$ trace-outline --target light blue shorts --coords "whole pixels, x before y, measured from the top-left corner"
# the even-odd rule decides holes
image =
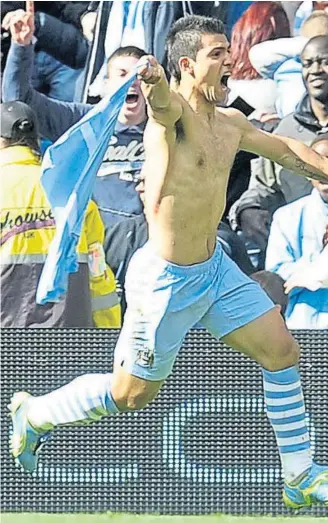
[[[212,257],[204,262],[189,266],[181,266],[169,262],[156,255],[149,241],[145,246],[138,250],[131,259],[125,280],[127,303],[127,308],[122,329],[115,351],[115,365],[120,365],[132,375],[151,381],[162,380],[170,374],[176,357],[186,333],[199,322],[214,336],[220,338],[245,325],[272,309],[274,305],[258,283],[248,278],[225,253],[218,242]]]

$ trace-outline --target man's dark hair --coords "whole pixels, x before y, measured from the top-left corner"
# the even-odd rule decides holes
[[[10,138],[2,138],[5,142],[6,147],[17,146],[25,146],[29,148],[36,156],[41,157],[41,152],[39,140],[34,127],[31,122],[25,121],[21,122],[16,122],[13,126],[12,130],[12,134]]]
[[[145,51],[135,46],[126,46],[124,47],[120,47],[115,51],[112,54],[109,58],[107,64],[110,65],[113,60],[119,57],[133,56],[134,57],[138,59],[148,54]]]
[[[168,69],[173,78],[179,82],[181,79],[181,71],[179,65],[179,59],[184,56],[188,57],[195,60],[198,52],[202,47],[202,35],[207,34],[224,34],[224,24],[218,19],[196,15],[192,15],[180,19],[173,25],[167,37],[166,45],[168,56]]]

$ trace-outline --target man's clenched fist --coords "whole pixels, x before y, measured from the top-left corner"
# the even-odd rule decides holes
[[[150,55],[143,56],[138,62],[137,67],[138,77],[143,81],[148,84],[155,84],[159,82],[163,75],[163,69],[156,59],[156,58]]]

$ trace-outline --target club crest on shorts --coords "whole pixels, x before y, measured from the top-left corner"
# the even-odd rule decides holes
[[[135,363],[144,367],[152,367],[154,362],[154,352],[149,349],[138,349],[136,358]]]

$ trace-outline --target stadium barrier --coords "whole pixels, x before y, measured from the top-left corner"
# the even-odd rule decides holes
[[[39,395],[64,384],[80,374],[91,372],[104,372],[111,369],[113,350],[118,335],[117,331],[91,330],[42,330],[2,329],[2,510],[6,512],[92,512],[99,511],[172,514],[197,514],[220,513],[243,514],[288,514],[281,501],[282,483],[279,458],[273,434],[265,414],[262,392],[262,376],[257,365],[218,342],[202,330],[193,330],[187,336],[176,363],[173,375],[168,379],[155,402],[141,412],[123,414],[89,426],[58,429],[44,448],[37,473],[31,476],[21,472],[8,455],[9,420],[5,407],[14,391],[23,390]],[[315,457],[320,463],[328,463],[328,331],[300,331],[294,334],[302,346],[301,370],[306,398],[307,415]],[[317,507],[304,512],[316,516],[327,514],[324,508]]]

